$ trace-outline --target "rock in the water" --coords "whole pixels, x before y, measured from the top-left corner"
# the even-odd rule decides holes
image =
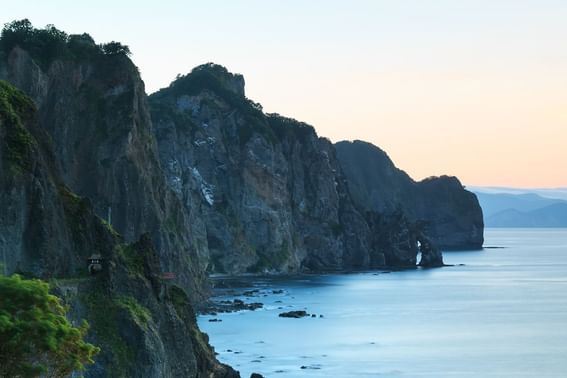
[[[309,316],[309,315],[306,311],[302,310],[296,310],[298,311],[294,311],[284,312],[279,314],[279,317],[290,318],[300,318]]]

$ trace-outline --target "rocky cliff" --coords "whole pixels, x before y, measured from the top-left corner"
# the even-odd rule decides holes
[[[361,141],[335,143],[337,155],[344,173],[347,178],[353,199],[360,208],[389,214],[400,208],[411,220],[423,222],[429,236],[441,249],[481,249],[483,242],[483,221],[482,210],[475,195],[464,188],[456,177],[433,177],[415,183],[404,171],[397,168],[384,151],[369,143]]]
[[[230,73],[220,65],[206,64],[177,79],[168,87],[150,96],[151,113],[161,161],[169,184],[189,211],[200,215],[195,217],[200,229],[205,230],[212,263],[211,271],[228,273],[348,270],[382,266],[416,266],[417,238],[426,239],[423,233],[419,238],[410,220],[385,214],[377,221],[358,209],[352,199],[348,184],[337,159],[335,148],[328,140],[318,137],[312,126],[275,114],[263,114],[261,106],[245,98],[242,76]],[[442,259],[438,253],[430,265],[439,265]],[[390,237],[376,237],[376,234],[397,235]]]
[[[333,146],[327,140],[319,138],[312,127],[277,115],[267,115],[262,112],[261,107],[244,96],[244,79],[215,64],[208,64],[196,68],[189,74],[176,80],[171,86],[150,96],[151,112],[162,163],[170,186],[177,194],[189,211],[200,211],[199,219],[206,234],[214,271],[233,273],[270,271],[327,270],[348,268],[365,262],[354,257],[357,252],[366,250],[367,227],[359,214],[353,211],[344,181],[338,169]],[[345,217],[351,218],[345,229]],[[360,230],[352,231],[353,226],[360,226]]]
[[[113,228],[129,242],[135,241],[144,233],[149,232],[160,256],[159,271],[176,272],[176,282],[186,290],[194,301],[205,297],[203,272],[208,260],[208,253],[198,229],[193,226],[176,197],[167,187],[160,165],[146,101],[144,86],[137,69],[124,53],[106,53],[98,48],[90,38],[82,35],[80,49],[71,43],[76,39],[69,38],[56,55],[34,50],[37,43],[7,45],[5,35],[0,58],[0,79],[5,79],[28,94],[37,105],[38,124],[51,141],[53,148],[53,163],[59,170],[63,182],[74,192],[89,199],[96,214],[111,221]]]
[[[217,362],[204,334],[198,330],[194,314],[185,290],[179,286],[161,279],[159,274],[160,259],[148,235],[142,235],[139,241],[128,244],[106,223],[97,216],[91,201],[75,194],[66,186],[47,133],[39,124],[39,118],[32,100],[4,81],[0,81],[0,209],[0,252],[5,273],[19,272],[28,276],[40,277],[50,282],[54,290],[70,307],[70,317],[74,322],[87,318],[91,325],[88,339],[103,349],[96,361],[85,373],[85,377],[163,377],[167,376],[232,377],[239,376],[233,370]],[[97,253],[103,260],[103,269],[98,275],[88,275],[86,258]]]
[[[244,79],[215,64],[205,64],[176,79],[170,86],[148,97],[138,71],[128,57],[128,48],[115,42],[99,46],[87,35],[67,35],[51,26],[40,30],[23,21],[7,25],[0,39],[0,77],[26,93],[31,99],[4,82],[1,87],[0,250],[6,273],[19,272],[49,280],[70,305],[73,319],[88,318],[93,326],[91,337],[104,351],[86,376],[236,376],[234,371],[217,363],[205,337],[197,328],[191,306],[207,297],[206,273],[316,272],[391,267],[415,267],[421,251],[420,266],[442,266],[442,257],[434,242],[460,243],[467,237],[476,244],[482,236],[482,215],[471,234],[469,213],[476,217],[475,199],[464,191],[456,179],[446,178],[415,183],[385,160],[372,163],[384,175],[388,185],[378,186],[377,205],[367,202],[358,190],[375,186],[358,185],[336,147],[307,124],[275,114],[265,114],[260,105],[245,97]],[[98,253],[105,260],[102,274],[87,275],[85,258]],[[428,230],[423,219],[433,225]]]

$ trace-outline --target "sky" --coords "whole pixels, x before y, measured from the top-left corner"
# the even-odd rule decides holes
[[[218,63],[245,77],[247,97],[263,105],[265,111],[278,113],[312,124],[319,134],[334,141],[359,139],[368,141],[384,149],[399,168],[403,169],[415,179],[444,174],[457,175],[465,185],[523,187],[567,187],[567,0],[368,0],[274,0],[142,1],[0,0],[0,24],[28,17],[37,28],[52,24],[69,33],[88,32],[98,42],[119,41],[130,46],[134,63],[139,67],[149,94],[168,85],[177,75],[188,73],[193,67],[206,62]]]

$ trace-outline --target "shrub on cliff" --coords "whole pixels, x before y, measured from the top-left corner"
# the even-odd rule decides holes
[[[89,326],[85,321],[81,326],[75,327],[66,319],[65,315],[67,310],[56,296],[49,294],[48,289],[48,284],[39,280],[27,280],[16,275],[9,277],[0,276],[0,377],[36,377],[41,375],[57,377],[67,376],[76,371],[84,370],[84,365],[94,362],[93,357],[99,352],[98,348],[84,341],[84,337]]]

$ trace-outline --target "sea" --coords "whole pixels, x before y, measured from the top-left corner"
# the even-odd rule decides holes
[[[226,288],[216,290],[214,300],[240,299],[246,302],[262,302],[265,306],[260,310],[198,316],[199,327],[207,333],[220,361],[231,365],[247,378],[253,372],[272,377],[567,377],[567,229],[485,229],[485,249],[478,251],[444,252],[445,263],[453,265],[440,268],[397,271],[373,271],[345,274],[309,275],[286,277],[260,277],[240,278]],[[278,316],[281,312],[303,310],[316,316],[298,318],[283,318]]]

